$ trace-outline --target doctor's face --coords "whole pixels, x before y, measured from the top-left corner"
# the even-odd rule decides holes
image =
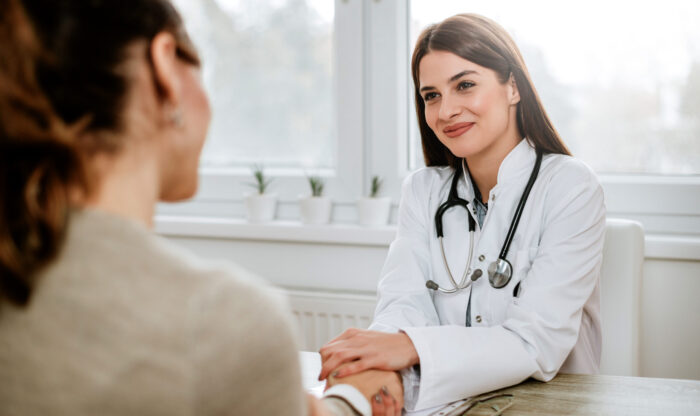
[[[516,122],[516,112],[519,99],[517,88],[511,80],[502,83],[495,71],[481,66],[446,51],[431,51],[423,57],[419,64],[420,93],[424,101],[426,122],[438,138],[455,156],[464,158],[506,154],[520,139]]]

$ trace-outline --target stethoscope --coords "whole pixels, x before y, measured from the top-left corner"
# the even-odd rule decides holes
[[[450,270],[445,253],[443,242],[443,234],[442,219],[445,212],[454,206],[460,206],[469,211],[469,202],[458,197],[457,190],[460,175],[462,175],[464,160],[455,170],[447,200],[438,207],[435,216],[435,222],[437,237],[439,241],[444,267],[453,286],[452,289],[441,288],[435,281],[429,279],[426,283],[427,288],[445,293],[453,293],[467,288],[483,274],[482,270],[478,269],[473,272],[470,279],[468,279],[472,261],[474,236],[476,222],[472,215],[468,214],[470,241],[470,250],[466,267],[459,283],[455,280]],[[488,278],[492,287],[497,289],[505,287],[510,281],[512,276],[512,265],[506,258],[513,238],[517,229],[524,207],[532,187],[538,176],[542,158],[542,153],[538,151],[535,163],[527,184],[516,209],[498,259],[491,263],[488,268]]]

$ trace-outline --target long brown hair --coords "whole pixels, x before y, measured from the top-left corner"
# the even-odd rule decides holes
[[[426,166],[456,166],[458,159],[439,140],[425,120],[425,105],[420,93],[419,68],[421,59],[431,51],[444,51],[452,53],[476,64],[495,71],[501,83],[505,83],[513,76],[520,95],[520,101],[517,105],[517,127],[521,136],[526,138],[542,153],[571,154],[559,136],[544,109],[532,82],[521,54],[514,41],[502,27],[488,18],[474,14],[460,14],[449,18],[440,23],[429,26],[423,31],[417,40],[412,59],[412,73],[415,91],[415,103],[425,162]]]
[[[177,41],[177,57],[196,65],[200,64],[196,53],[183,29],[180,17],[168,0],[142,0],[125,3],[121,0],[0,0],[0,141],[0,301],[6,299],[17,305],[26,305],[36,284],[37,272],[58,254],[67,227],[71,192],[89,193],[93,186],[86,173],[86,160],[96,152],[117,152],[122,143],[107,142],[103,135],[88,135],[79,133],[104,131],[119,132],[123,127],[122,113],[129,82],[119,65],[126,59],[125,49],[137,40],[149,41],[163,29],[173,33]],[[85,137],[90,137],[98,142],[86,143]]]

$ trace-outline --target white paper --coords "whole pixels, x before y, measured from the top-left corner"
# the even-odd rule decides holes
[[[318,398],[322,398],[325,387],[325,381],[319,381],[318,376],[321,370],[321,363],[320,354],[314,352],[300,351],[299,356],[302,374],[302,384],[305,390]]]

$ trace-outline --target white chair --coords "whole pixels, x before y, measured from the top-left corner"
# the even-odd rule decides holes
[[[630,220],[608,219],[606,225],[606,234],[603,252],[603,261],[601,275],[601,309],[602,331],[602,349],[600,373],[609,375],[640,376],[640,304],[642,272],[644,257],[644,234],[641,224]]]

